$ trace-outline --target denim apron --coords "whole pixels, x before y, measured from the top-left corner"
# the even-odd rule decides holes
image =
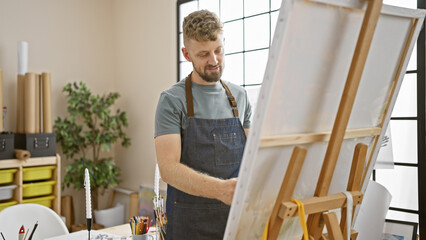
[[[246,140],[246,136],[238,116],[237,104],[229,89],[224,82],[220,81],[225,90],[229,100],[234,117],[223,119],[204,119],[194,118],[191,78],[188,76],[185,82],[188,117],[188,126],[183,132],[181,136],[181,163],[199,172],[204,173],[217,178],[226,179],[237,177]],[[213,240],[223,239],[225,229],[230,208],[231,207],[218,200],[200,197],[188,194],[168,185],[166,209],[168,220],[166,235],[166,240],[187,240],[191,239],[202,240]]]

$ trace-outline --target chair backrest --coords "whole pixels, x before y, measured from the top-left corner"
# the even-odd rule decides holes
[[[23,224],[25,228],[25,232],[29,231],[27,238],[28,239],[35,224],[38,220],[38,225],[34,233],[32,240],[41,240],[47,238],[65,234],[68,234],[69,232],[61,218],[51,209],[39,204],[19,204],[7,208],[1,211],[0,212],[0,229],[6,240],[13,240],[18,239],[19,230]]]

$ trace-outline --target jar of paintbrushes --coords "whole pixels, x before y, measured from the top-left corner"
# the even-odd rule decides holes
[[[132,240],[154,240],[154,236],[148,233],[153,221],[152,218],[150,221],[149,216],[134,216],[128,220],[131,228],[132,236]]]

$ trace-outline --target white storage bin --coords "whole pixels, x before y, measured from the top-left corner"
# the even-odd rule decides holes
[[[13,190],[18,186],[15,185],[8,185],[10,186],[6,186],[0,187],[0,200],[4,200],[12,198],[13,194]]]
[[[93,211],[95,216],[96,222],[97,223],[102,225],[106,228],[118,225],[125,223],[124,218],[124,205],[117,203],[115,207],[102,210],[95,210]]]

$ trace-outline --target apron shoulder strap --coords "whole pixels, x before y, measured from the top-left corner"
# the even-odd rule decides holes
[[[239,116],[237,105],[237,103],[231,92],[226,84],[221,80],[220,81],[223,86],[225,90],[229,101],[232,108],[232,109],[234,116],[238,118]]]
[[[191,80],[191,74],[186,78],[185,83],[186,96],[187,104],[187,110],[188,118],[189,118],[194,116],[193,99],[192,91]]]

